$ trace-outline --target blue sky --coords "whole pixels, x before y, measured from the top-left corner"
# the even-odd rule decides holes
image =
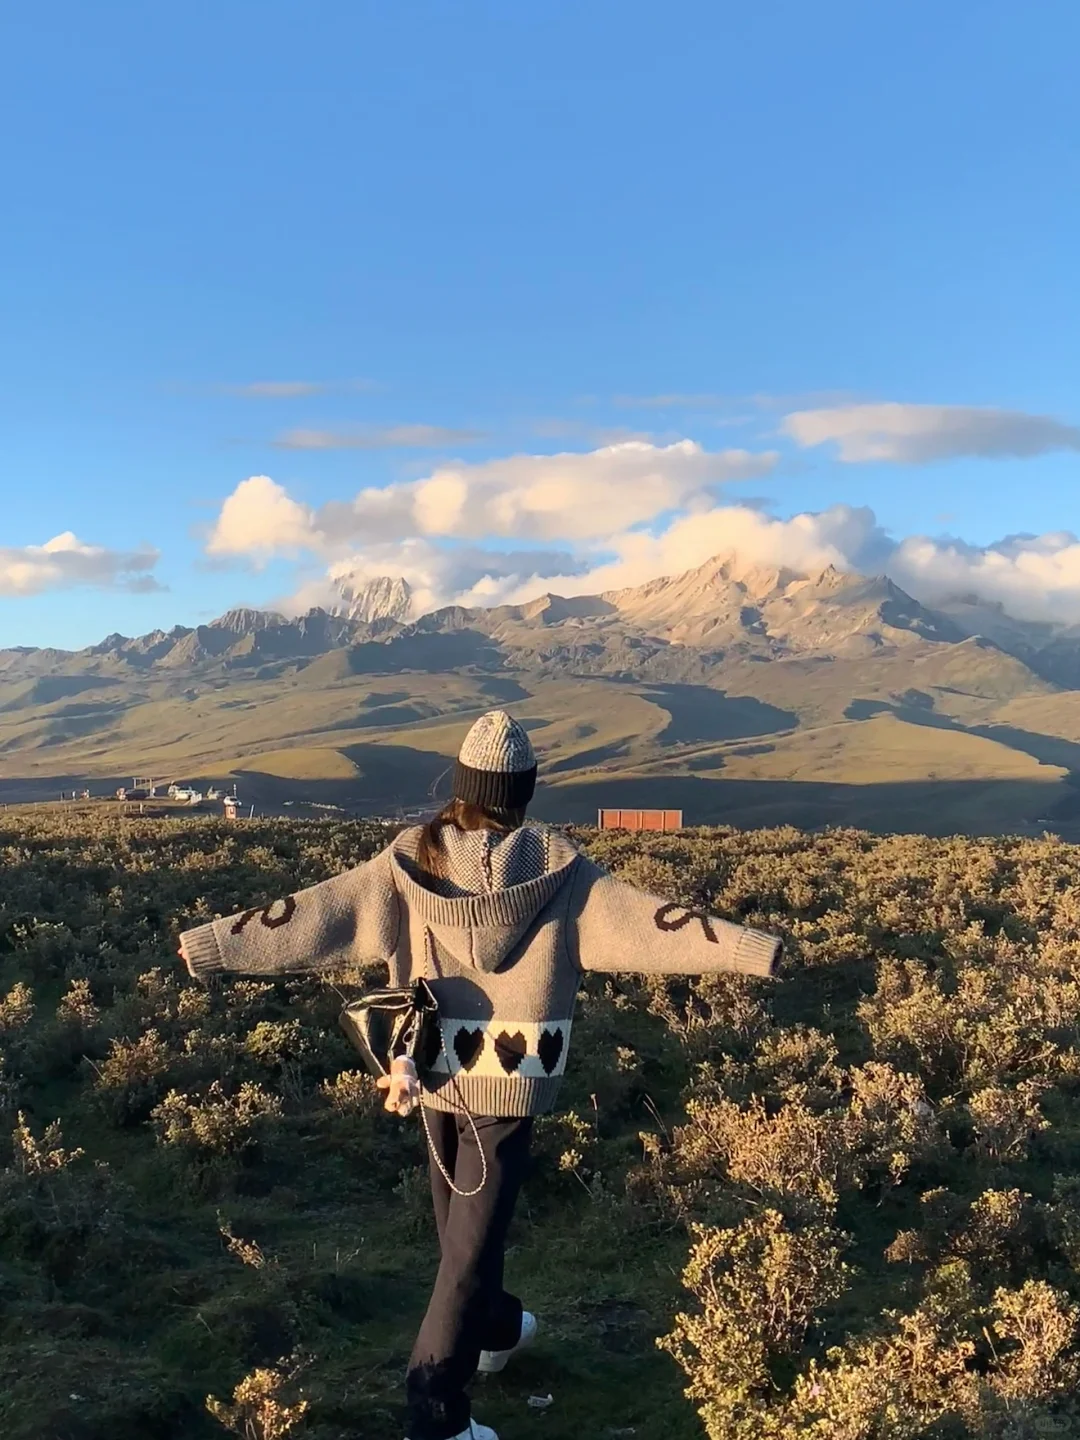
[[[929,598],[968,580],[1022,613],[1080,620],[1080,558],[1072,544],[1080,450],[1080,87],[1074,82],[1080,15],[1074,3],[758,3],[371,3],[62,4],[8,8],[0,33],[0,154],[5,216],[0,239],[0,644],[85,645],[108,633],[201,622],[231,605],[316,597],[329,569],[417,568],[414,585],[437,600],[470,589],[486,551],[540,547],[569,557],[540,566],[550,577],[596,567],[616,582],[696,554],[690,545],[637,543],[707,509],[713,536],[731,532],[759,558],[791,558],[793,516],[805,515],[798,544],[861,564],[872,551]],[[555,467],[575,498],[618,496],[610,536],[599,519],[535,520],[530,484],[548,485],[544,465],[484,464],[558,452],[585,458]],[[282,531],[246,554],[241,537],[270,492],[242,491],[227,545],[218,524],[223,505],[250,476],[269,476],[311,532],[297,545]],[[473,497],[471,518],[417,521],[417,481],[453,475]],[[382,487],[401,500],[395,525],[340,519],[356,492]],[[775,457],[743,480],[720,454],[733,448]],[[38,547],[71,531],[86,550],[43,561]],[[534,580],[520,564],[491,593],[516,594]],[[484,527],[506,489],[518,522]],[[873,511],[837,538],[841,506]],[[587,458],[629,437],[641,450]],[[702,463],[668,446],[693,441]],[[1049,539],[1000,545],[1017,532]]]

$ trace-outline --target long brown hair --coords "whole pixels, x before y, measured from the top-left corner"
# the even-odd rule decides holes
[[[525,818],[525,808],[513,810],[494,810],[454,798],[423,827],[417,847],[417,861],[421,868],[429,874],[436,875],[440,874],[439,833],[449,824],[460,831],[491,830],[505,834],[521,827]]]

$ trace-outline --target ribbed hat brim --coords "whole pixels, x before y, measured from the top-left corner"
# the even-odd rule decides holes
[[[486,809],[507,810],[523,809],[534,796],[537,774],[536,764],[528,769],[514,772],[478,769],[465,765],[459,760],[455,763],[453,775],[453,795],[459,800],[481,806]]]

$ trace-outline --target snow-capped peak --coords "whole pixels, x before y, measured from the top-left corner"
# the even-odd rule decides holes
[[[338,597],[332,608],[333,612],[361,623],[369,623],[380,620],[402,621],[409,617],[412,606],[412,589],[403,577],[380,576],[366,581],[350,574],[336,577],[334,584]]]

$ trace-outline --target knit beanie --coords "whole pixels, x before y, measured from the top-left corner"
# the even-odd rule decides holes
[[[522,810],[534,796],[537,771],[536,757],[527,733],[520,724],[503,711],[491,711],[480,717],[471,728],[462,746],[454,768],[453,795],[459,800],[495,810]]]

